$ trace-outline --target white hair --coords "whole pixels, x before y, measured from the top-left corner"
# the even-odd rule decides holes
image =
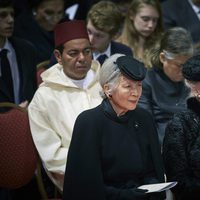
[[[121,74],[121,72],[116,64],[116,60],[120,57],[125,56],[124,54],[114,54],[111,56],[104,62],[100,71],[99,80],[101,87],[103,88],[105,84],[108,84],[110,89],[110,93],[112,93],[113,89],[117,86],[118,79]],[[100,93],[103,98],[105,98],[106,97],[103,91],[100,92]]]

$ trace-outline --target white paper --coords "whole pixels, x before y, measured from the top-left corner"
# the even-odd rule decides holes
[[[178,183],[176,182],[166,182],[168,183],[164,183],[150,184],[144,185],[137,187],[140,189],[144,189],[149,190],[145,193],[159,192],[163,192],[162,191],[168,190],[173,187]]]

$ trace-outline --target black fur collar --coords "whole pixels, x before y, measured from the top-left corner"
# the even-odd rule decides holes
[[[188,109],[192,110],[194,112],[200,117],[200,102],[194,97],[192,97],[188,99],[187,102]]]

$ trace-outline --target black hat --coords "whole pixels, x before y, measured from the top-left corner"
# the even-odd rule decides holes
[[[116,63],[118,67],[123,74],[128,76],[130,78],[137,81],[142,81],[145,77],[146,73],[146,69],[143,63],[142,63],[135,59],[131,56],[120,56],[116,61]]]
[[[196,55],[195,55],[186,61],[182,66],[182,71],[184,78],[190,81],[200,81],[200,54]]]

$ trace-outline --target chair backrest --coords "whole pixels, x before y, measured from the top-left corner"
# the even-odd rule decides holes
[[[0,187],[8,188],[12,189],[21,187],[27,184],[33,177],[35,173],[37,167],[38,159],[38,154],[33,142],[32,136],[30,130],[27,110],[22,108],[15,104],[5,102],[7,103],[0,103],[0,108],[5,107],[11,108],[7,112],[0,113]]]
[[[47,69],[50,62],[50,60],[47,60],[43,61],[38,64],[37,65],[37,85],[39,86],[42,82],[41,76],[40,76],[42,72],[43,72]]]

